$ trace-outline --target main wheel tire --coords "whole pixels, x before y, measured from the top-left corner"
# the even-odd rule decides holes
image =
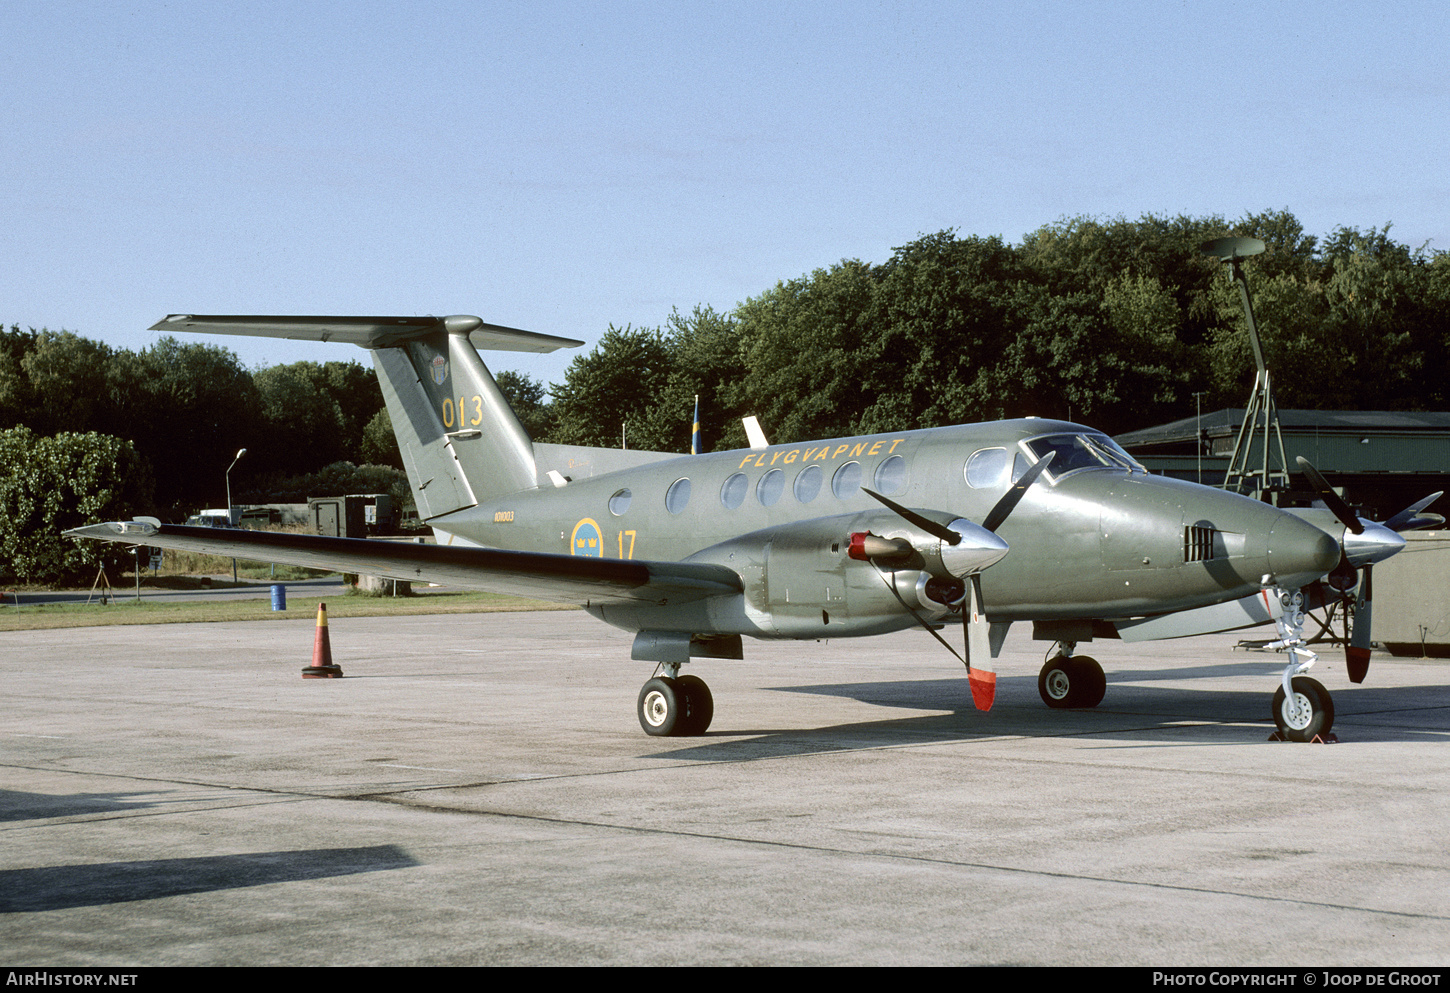
[[[657,677],[649,680],[642,687],[637,702],[637,712],[641,728],[650,736],[676,736],[687,732],[683,728],[687,726],[687,706],[677,681],[668,677]]]
[[[1099,705],[1105,693],[1106,679],[1100,665],[1092,658],[1084,656],[1065,657],[1058,656],[1049,660],[1043,667],[1039,675],[1039,693],[1044,702],[1050,707],[1056,709],[1090,708]]]
[[[1066,709],[1076,706],[1074,699],[1076,691],[1072,658],[1057,656],[1048,660],[1040,672],[1038,684],[1039,694],[1048,707],[1056,709]]]
[[[707,684],[699,677],[692,675],[687,675],[677,678],[676,683],[679,693],[684,698],[686,713],[682,727],[676,733],[680,735],[696,736],[705,734],[713,718],[713,697]]]
[[[1305,675],[1292,678],[1293,700],[1286,698],[1282,685],[1276,691],[1273,698],[1272,709],[1274,720],[1281,736],[1289,740],[1299,742],[1309,742],[1329,732],[1334,721],[1334,709],[1331,695],[1318,681]]]
[[[1106,691],[1106,677],[1100,665],[1095,659],[1085,656],[1075,656],[1071,661],[1077,665],[1077,687],[1080,694],[1074,706],[1084,708],[1092,708],[1101,703]]]

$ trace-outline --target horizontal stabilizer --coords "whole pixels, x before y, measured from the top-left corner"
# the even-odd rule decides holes
[[[566,603],[651,602],[682,602],[742,592],[741,577],[726,567],[702,563],[675,563],[612,559],[476,547],[446,546],[235,529],[160,525],[132,521],[98,524],[66,531],[69,536],[166,548],[369,575],[412,582],[431,582]]]
[[[284,338],[288,339],[345,342],[369,349],[392,347],[441,331],[454,334],[466,333],[477,349],[544,353],[584,344],[579,340],[532,332],[486,323],[476,316],[460,315],[440,317],[268,316],[195,315],[169,315],[149,330],[167,332],[184,331]]]

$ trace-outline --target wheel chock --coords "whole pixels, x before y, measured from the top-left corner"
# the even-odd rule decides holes
[[[333,663],[330,644],[325,603],[319,603],[312,663],[301,670],[303,679],[328,678],[338,678],[343,676],[343,670]]]
[[[1316,735],[1308,744],[1335,744],[1340,743],[1340,738],[1332,731],[1323,735]],[[1290,739],[1283,736],[1276,730],[1270,734],[1266,740],[1268,742],[1290,742]]]

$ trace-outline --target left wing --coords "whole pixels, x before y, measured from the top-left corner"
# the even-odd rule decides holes
[[[725,567],[711,564],[612,559],[476,547],[442,546],[390,541],[131,522],[101,523],[64,532],[69,536],[176,549],[418,582],[431,582],[568,603],[649,602],[658,604],[686,602],[716,596],[740,594],[744,587],[738,574]]]

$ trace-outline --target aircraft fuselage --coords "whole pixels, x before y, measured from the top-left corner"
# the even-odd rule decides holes
[[[1335,566],[1339,547],[1326,532],[1272,506],[1205,486],[1149,475],[1098,431],[1069,422],[1023,419],[684,456],[510,494],[431,521],[442,532],[491,547],[626,559],[709,562],[739,572],[746,591],[735,617],[718,602],[656,610],[646,603],[594,611],[611,623],[630,629],[727,631],[765,637],[815,638],[890,631],[917,623],[901,606],[902,600],[931,618],[947,611],[924,590],[934,563],[919,560],[890,570],[847,557],[847,542],[853,532],[924,539],[916,529],[862,490],[867,486],[935,521],[982,520],[1022,470],[1051,450],[1060,457],[1026,495],[999,532],[1012,551],[980,577],[987,616],[993,621],[1124,618],[1182,610],[1246,596],[1266,584],[1294,587],[1311,582]]]

